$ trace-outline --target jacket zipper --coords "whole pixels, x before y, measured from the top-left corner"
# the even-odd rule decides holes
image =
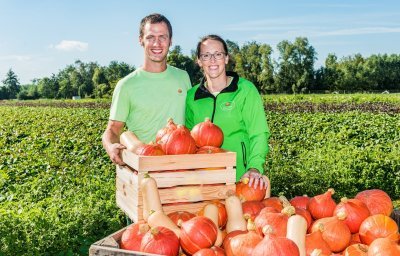
[[[214,118],[216,110],[216,104],[217,98],[219,94],[215,97],[214,95],[213,97],[214,102],[213,105],[213,111],[211,119],[211,123],[214,123]]]
[[[242,149],[242,153],[243,161],[245,168],[247,165],[246,152],[246,148],[244,142],[241,142]]]

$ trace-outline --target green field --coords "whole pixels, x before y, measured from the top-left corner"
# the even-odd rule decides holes
[[[107,123],[109,100],[95,101],[44,101],[0,102],[0,255],[86,255],[90,244],[125,226],[124,216],[115,203],[115,169],[101,145],[101,135]],[[266,169],[271,179],[273,195],[283,194],[289,197],[305,194],[312,196],[332,187],[336,190],[335,200],[345,196],[351,197],[361,190],[371,188],[382,188],[395,200],[400,198],[400,95],[364,95],[299,95],[295,96],[279,95],[266,96],[266,113],[272,135],[270,141],[271,151],[268,157]]]

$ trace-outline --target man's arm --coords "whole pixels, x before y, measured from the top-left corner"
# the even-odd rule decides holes
[[[120,144],[120,140],[119,138],[121,133],[122,133],[125,123],[119,121],[109,120],[107,127],[104,133],[103,132],[102,141],[103,147],[104,147],[111,160],[114,164],[123,165],[127,165],[122,161],[121,154],[121,150],[126,148],[124,145]]]

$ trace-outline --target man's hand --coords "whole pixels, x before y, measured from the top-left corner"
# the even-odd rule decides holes
[[[107,152],[110,157],[111,161],[115,164],[123,166],[127,164],[125,163],[124,163],[121,157],[121,155],[122,149],[126,149],[127,148],[123,145],[119,143],[113,143],[112,145],[111,143],[107,149]]]
[[[126,148],[125,146],[120,143],[120,135],[124,127],[125,123],[117,121],[109,120],[107,127],[103,134],[102,139],[102,143],[104,148],[109,156],[111,161],[115,164],[122,165],[127,165],[122,161],[121,156],[121,150]]]
[[[252,185],[254,189],[257,189],[258,186],[261,189],[265,188],[266,189],[268,187],[267,180],[259,173],[257,169],[251,168],[242,176],[241,180],[245,179],[243,178],[247,178],[249,179],[249,183],[247,184],[251,187]]]

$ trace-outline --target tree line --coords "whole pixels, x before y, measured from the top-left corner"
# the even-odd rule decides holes
[[[261,93],[314,93],[344,91],[350,92],[373,91],[400,91],[400,54],[381,54],[364,57],[360,54],[344,57],[340,59],[334,54],[329,54],[325,60],[324,65],[317,69],[314,68],[317,54],[314,48],[305,37],[298,37],[292,42],[285,40],[277,44],[277,59],[272,58],[273,50],[270,45],[253,41],[240,46],[235,42],[227,40],[230,57],[227,70],[234,70],[241,76],[253,82]],[[107,66],[102,66],[95,62],[84,63],[78,60],[73,64],[48,77],[35,79],[29,84],[21,85],[16,74],[10,69],[0,85],[0,99],[35,99],[42,98],[57,99],[70,98],[75,95],[84,98],[110,98],[118,80],[135,70],[135,67],[123,62],[113,61]],[[197,84],[203,76],[199,67],[196,63],[196,57],[193,50],[190,56],[184,55],[180,46],[176,46],[171,49],[167,60],[169,64],[185,70],[189,73],[193,84]]]

